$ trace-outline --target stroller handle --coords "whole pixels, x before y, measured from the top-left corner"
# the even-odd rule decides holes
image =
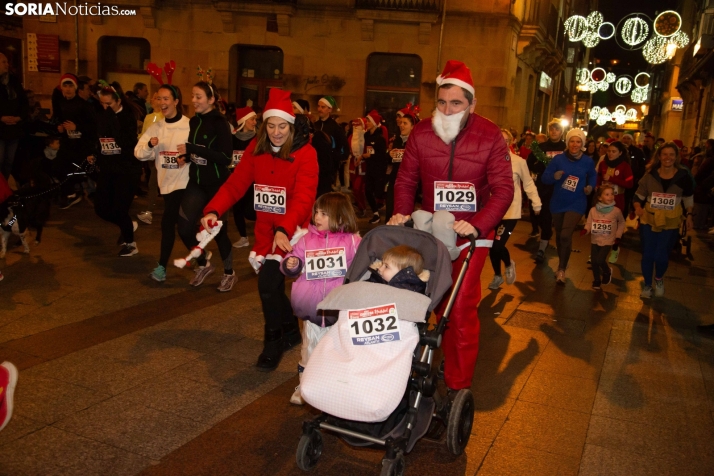
[[[474,234],[470,234],[465,237],[469,240],[470,244],[470,250],[474,250],[476,246],[476,237]],[[413,219],[410,218],[409,220],[404,223],[404,226],[408,228],[414,228],[414,223]]]

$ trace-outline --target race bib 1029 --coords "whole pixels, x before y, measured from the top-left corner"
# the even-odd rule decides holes
[[[652,192],[650,202],[650,207],[654,209],[665,210],[674,210],[676,202],[676,194],[672,194]]]
[[[159,151],[159,156],[162,168],[167,169],[178,169],[179,165],[177,161],[179,154],[177,151]]]
[[[305,258],[306,280],[333,278],[344,277],[347,271],[346,252],[344,247],[329,248],[314,250],[307,250]]]
[[[353,345],[372,345],[392,342],[400,340],[400,333],[398,316],[395,304],[388,304],[388,305],[348,311],[349,325],[349,330]]]
[[[100,138],[101,154],[104,155],[121,155],[121,149],[116,143],[114,138]]]
[[[462,182],[436,181],[434,184],[434,211],[443,210],[453,212],[477,212],[477,205],[475,187],[472,183]]]
[[[565,180],[562,185],[562,188],[572,192],[575,192],[579,181],[579,177],[571,175],[569,175]]]
[[[264,212],[278,214],[286,214],[286,188],[266,185],[254,184],[254,210]]]
[[[608,235],[612,233],[612,220],[593,220],[591,226],[591,233],[594,235],[599,234]]]

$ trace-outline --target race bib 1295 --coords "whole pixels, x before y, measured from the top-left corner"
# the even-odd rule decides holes
[[[593,235],[598,234],[606,234],[608,235],[612,233],[612,220],[593,220],[591,226],[591,232]]]

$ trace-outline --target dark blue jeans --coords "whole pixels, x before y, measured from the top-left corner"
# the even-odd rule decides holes
[[[657,279],[661,279],[664,275],[668,267],[669,261],[669,255],[672,249],[679,231],[678,229],[665,230],[657,232],[653,231],[651,225],[641,224],[639,228],[642,245],[642,255],[641,268],[646,286],[652,286],[653,273]]]
[[[11,174],[16,153],[19,141],[18,139],[0,139],[0,173],[7,179]]]

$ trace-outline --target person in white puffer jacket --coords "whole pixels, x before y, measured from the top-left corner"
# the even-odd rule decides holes
[[[156,281],[163,282],[166,278],[166,268],[174,244],[181,202],[189,179],[189,168],[186,164],[185,155],[179,155],[176,146],[187,143],[190,129],[189,118],[182,115],[181,91],[176,86],[164,84],[158,89],[158,100],[164,119],[151,125],[138,141],[134,151],[136,158],[142,161],[155,161],[159,189],[164,201],[164,211],[161,224],[161,250],[158,265],[149,276]],[[185,244],[190,249],[189,244]]]
[[[501,274],[501,261],[505,264],[506,284],[513,284],[516,279],[516,267],[515,262],[511,260],[506,244],[522,213],[522,201],[521,184],[531,202],[535,213],[539,215],[542,205],[541,201],[525,160],[513,152],[509,152],[513,172],[514,190],[514,198],[510,206],[496,230],[496,235],[489,255],[495,275],[488,288],[493,290],[497,289],[505,282]],[[506,129],[500,129],[507,145],[512,142],[512,134]]]

